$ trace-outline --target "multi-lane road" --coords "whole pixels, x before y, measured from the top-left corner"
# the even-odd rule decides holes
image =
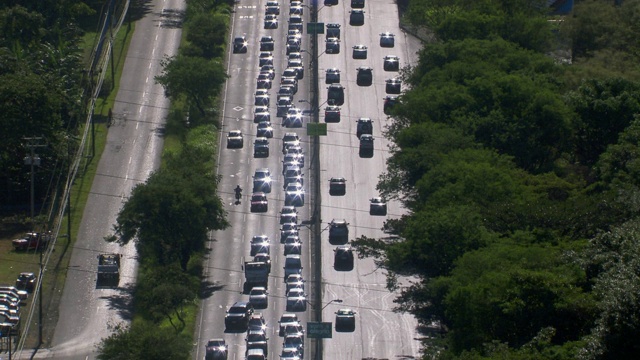
[[[284,129],[275,115],[275,102],[279,76],[286,67],[285,43],[289,5],[287,1],[280,1],[279,29],[263,29],[264,2],[241,0],[236,3],[232,19],[231,37],[245,35],[249,43],[246,54],[229,54],[227,67],[230,77],[224,87],[221,144],[218,156],[219,194],[224,201],[232,228],[212,234],[205,268],[207,283],[197,326],[193,355],[195,359],[203,359],[206,340],[223,337],[230,346],[229,359],[243,359],[245,347],[245,332],[225,332],[224,322],[225,310],[236,301],[249,299],[242,293],[244,277],[241,266],[244,258],[249,256],[249,240],[253,235],[266,234],[271,238],[272,269],[269,281],[269,305],[262,311],[269,325],[269,359],[279,359],[282,340],[277,333],[277,321],[285,309],[283,247],[279,241],[279,212],[283,205],[281,139],[287,130],[299,133],[306,153],[305,176],[306,204],[298,209],[301,222],[310,221],[313,205],[319,202],[321,222],[325,224],[335,218],[348,220],[351,239],[363,235],[379,237],[385,217],[371,217],[368,212],[368,199],[376,194],[377,177],[385,170],[387,144],[381,133],[387,121],[382,109],[382,100],[385,95],[384,80],[395,75],[381,70],[384,55],[398,55],[403,65],[413,62],[420,43],[399,31],[397,5],[391,0],[367,1],[364,26],[353,27],[348,24],[350,0],[341,0],[337,6],[319,6],[319,21],[342,24],[341,54],[323,54],[324,36],[319,35],[320,104],[325,102],[324,68],[339,67],[345,94],[340,123],[328,124],[328,135],[320,139],[320,164],[310,163],[314,155],[305,129]],[[185,5],[182,0],[158,0],[151,3],[149,13],[137,23],[120,85],[121,90],[113,110],[115,121],[109,132],[108,142],[93,185],[81,226],[77,246],[73,253],[52,348],[43,357],[59,359],[95,359],[95,344],[110,333],[109,325],[128,320],[128,290],[135,278],[135,249],[131,246],[120,249],[101,240],[110,232],[117,213],[133,187],[144,180],[158,165],[162,146],[161,127],[169,104],[161,88],[152,78],[160,73],[160,62],[164,56],[176,54],[181,34],[180,28],[161,25]],[[298,315],[304,325],[312,319],[312,308],[323,307],[322,321],[334,321],[334,311],[343,307],[357,311],[355,332],[333,334],[333,338],[323,341],[324,359],[398,358],[417,356],[419,343],[414,339],[416,323],[413,317],[392,312],[394,295],[385,289],[385,274],[369,260],[357,260],[352,271],[339,273],[333,269],[333,246],[327,241],[327,230],[321,233],[321,255],[314,252],[313,235],[308,227],[301,226],[303,271],[311,301],[319,295],[322,300]],[[255,159],[252,152],[256,126],[253,122],[254,98],[258,68],[259,40],[264,34],[276,38],[274,57],[276,77],[271,94],[271,115],[275,130],[269,158]],[[96,254],[111,251],[124,253],[120,289],[95,289],[95,276],[86,276],[96,271]],[[268,166],[274,176],[273,191],[268,195],[269,209],[266,213],[250,213],[249,205],[253,171]],[[372,158],[359,158],[355,122],[360,116],[374,119],[375,150]],[[311,100],[310,53],[305,53],[305,78],[300,81],[294,104],[306,109],[298,100]],[[327,180],[333,176],[347,177],[347,194],[340,197],[329,196]],[[368,87],[357,86],[355,79],[357,66],[371,66],[374,70],[373,85]],[[225,149],[225,133],[237,129],[244,133],[244,149]],[[396,34],[395,48],[379,48],[378,33],[388,30]],[[368,45],[368,59],[352,60],[351,47],[356,44]],[[233,189],[238,184],[245,190],[242,202],[235,205]],[[388,217],[398,217],[403,211],[397,204],[389,203]],[[317,355],[311,341],[306,339],[305,358]],[[315,199],[314,176],[319,178],[321,196]],[[304,34],[302,48],[310,51],[310,37]],[[313,273],[315,261],[321,261],[321,274]],[[321,284],[321,293],[313,294],[316,282]],[[309,8],[305,7],[305,23],[309,20]],[[334,299],[341,299],[343,304],[329,303]]]
[[[277,321],[285,309],[283,265],[283,249],[279,241],[279,211],[283,205],[281,140],[286,130],[275,116],[275,101],[280,75],[286,66],[285,39],[287,30],[288,2],[280,2],[279,29],[263,30],[264,3],[241,0],[236,4],[231,37],[245,35],[249,44],[247,54],[229,54],[228,72],[230,76],[224,92],[223,132],[239,129],[245,134],[244,149],[226,150],[223,135],[218,157],[220,181],[219,193],[225,202],[232,228],[213,233],[206,269],[210,295],[203,300],[196,336],[194,359],[203,359],[206,340],[213,338],[224,338],[230,346],[229,355],[231,359],[243,359],[245,351],[245,333],[225,332],[224,323],[225,310],[236,301],[249,299],[242,292],[243,284],[242,259],[249,255],[249,241],[253,235],[266,234],[271,238],[272,270],[269,282],[269,306],[261,311],[269,324],[269,359],[279,359],[282,340],[277,333]],[[381,229],[385,218],[369,216],[369,198],[376,196],[377,176],[386,170],[385,160],[388,156],[387,142],[381,135],[388,118],[383,114],[383,99],[385,95],[385,79],[395,77],[398,73],[383,72],[383,56],[398,55],[403,66],[415,61],[420,42],[405,35],[399,28],[397,8],[393,1],[366,1],[365,24],[357,27],[349,25],[350,0],[345,0],[334,6],[318,6],[318,22],[341,24],[341,52],[337,54],[324,54],[324,36],[318,36],[319,52],[318,59],[321,109],[326,100],[324,69],[335,66],[341,70],[341,83],[345,88],[345,103],[341,108],[341,122],[328,124],[328,135],[320,139],[320,164],[312,164],[311,140],[304,129],[293,129],[302,139],[306,153],[305,176],[306,203],[299,211],[301,221],[310,220],[314,202],[321,202],[321,223],[326,224],[333,219],[345,219],[349,222],[350,239],[363,235],[374,237],[383,236]],[[302,226],[304,276],[308,285],[321,282],[321,304],[312,304],[306,313],[297,313],[303,324],[313,319],[312,308],[323,307],[322,321],[334,321],[334,312],[340,308],[349,308],[357,312],[356,330],[352,332],[334,332],[332,339],[323,340],[324,359],[409,358],[419,355],[419,343],[416,339],[416,321],[410,316],[393,312],[393,298],[397,295],[387,291],[385,273],[376,267],[370,259],[357,260],[354,269],[348,272],[336,272],[333,267],[333,246],[328,241],[328,231],[321,231],[322,257],[313,252],[313,236],[307,227]],[[252,154],[256,128],[253,122],[253,105],[258,69],[259,40],[264,34],[276,38],[274,57],[276,80],[271,91],[271,116],[276,131],[270,142],[271,154],[267,159],[255,159]],[[267,166],[275,176],[272,194],[268,194],[269,212],[262,214],[250,213],[248,203],[254,169]],[[355,122],[360,116],[374,119],[375,150],[372,158],[359,158]],[[302,47],[310,52],[304,54],[306,77],[302,80],[294,104],[302,107],[298,100],[312,100],[310,76],[311,37],[304,33]],[[333,176],[347,177],[347,195],[338,197],[329,196],[327,180]],[[357,66],[371,66],[374,70],[373,85],[366,87],[356,85],[356,70]],[[378,33],[388,30],[396,35],[394,48],[380,48]],[[352,45],[363,44],[368,47],[367,60],[354,60],[351,56]],[[241,205],[234,204],[233,188],[239,184],[245,190]],[[403,211],[397,203],[389,203],[388,217],[398,217]],[[315,347],[307,337],[304,357],[316,356]],[[320,198],[313,197],[313,177],[320,177]],[[313,261],[321,261],[322,274],[313,274]],[[307,286],[311,302],[315,297],[314,286]],[[305,15],[305,21],[309,21],[308,6]],[[338,298],[342,303],[331,303]]]
[[[386,95],[384,80],[398,76],[398,72],[383,71],[383,58],[388,55],[398,55],[402,66],[415,62],[420,45],[417,40],[404,34],[399,27],[398,10],[394,0],[366,1],[364,26],[349,26],[350,0],[345,0],[334,6],[320,8],[319,21],[341,24],[341,52],[337,54],[323,54],[319,56],[320,84],[324,84],[324,70],[333,66],[341,70],[341,83],[345,88],[345,103],[341,108],[341,123],[329,124],[328,136],[321,138],[320,173],[322,188],[322,220],[326,223],[334,219],[344,219],[349,222],[350,240],[363,236],[378,238],[386,236],[381,229],[386,218],[398,217],[404,212],[398,203],[389,202],[387,217],[369,215],[369,198],[380,196],[376,190],[378,176],[386,170],[385,160],[388,156],[388,144],[382,133],[389,120],[383,111],[383,99]],[[419,342],[415,340],[417,323],[412,316],[393,312],[395,294],[386,290],[385,272],[377,268],[371,259],[356,260],[354,270],[347,272],[334,270],[333,265],[333,245],[329,244],[327,231],[322,234],[322,274],[323,304],[335,299],[344,300],[341,304],[332,304],[323,311],[323,321],[334,321],[334,312],[342,307],[356,310],[356,330],[352,333],[334,333],[333,338],[324,341],[324,359],[360,359],[364,358],[397,359],[419,355]],[[373,119],[374,153],[373,158],[361,158],[358,151],[359,141],[356,135],[356,121],[363,117]],[[345,196],[329,196],[329,177],[343,177],[347,179],[347,191]],[[356,67],[367,66],[373,68],[373,84],[369,86],[357,86],[356,81]],[[379,43],[379,34],[387,31],[395,34],[395,46],[391,48],[381,47]],[[367,46],[367,59],[352,59],[352,46],[361,44]],[[326,101],[326,92],[321,92],[321,103]]]

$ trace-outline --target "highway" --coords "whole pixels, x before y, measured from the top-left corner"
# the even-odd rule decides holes
[[[285,294],[283,260],[283,246],[279,240],[279,213],[284,204],[282,169],[282,139],[285,132],[295,132],[300,136],[305,153],[304,186],[306,191],[305,206],[298,208],[299,223],[310,219],[309,206],[312,202],[309,171],[311,155],[305,128],[285,129],[277,117],[275,104],[281,75],[287,64],[286,48],[287,22],[289,15],[289,3],[280,1],[279,25],[277,29],[264,29],[265,4],[247,0],[241,0],[236,4],[230,34],[230,44],[235,36],[245,36],[248,43],[248,53],[229,54],[227,70],[229,78],[223,91],[223,113],[220,152],[217,156],[219,181],[218,194],[223,200],[232,227],[223,231],[213,232],[209,248],[210,252],[205,264],[206,286],[205,297],[202,302],[196,330],[195,346],[193,350],[194,359],[203,359],[206,342],[212,338],[224,338],[229,346],[229,359],[244,359],[246,332],[225,332],[224,319],[227,308],[237,301],[248,301],[248,295],[242,294],[244,279],[242,268],[243,258],[249,258],[251,236],[265,234],[270,238],[272,268],[268,285],[269,303],[267,309],[255,310],[264,314],[268,327],[269,359],[278,359],[282,348],[282,338],[278,336],[278,320],[285,311]],[[273,87],[269,92],[271,121],[274,128],[274,137],[269,140],[270,155],[266,158],[253,158],[253,141],[256,135],[256,126],[253,122],[254,105],[254,95],[259,68],[259,39],[267,35],[273,36],[275,43],[274,59],[275,77]],[[251,213],[249,207],[254,170],[264,167],[269,168],[273,179],[272,192],[268,194],[268,211],[264,213]],[[310,283],[311,279],[310,270],[311,248],[309,244],[310,230],[303,225],[299,231],[302,242],[303,277]],[[310,80],[307,53],[303,53],[305,65],[305,78],[299,81],[297,94],[294,98],[294,106],[305,108],[298,100],[307,98]],[[231,130],[241,130],[244,135],[244,149],[226,149],[226,134]],[[233,189],[239,184],[243,190],[242,202],[236,206]],[[304,325],[308,320],[309,308],[306,313],[296,313]],[[302,40],[302,49],[308,49],[309,41],[305,35]],[[305,347],[306,355],[310,349],[308,343]],[[303,18],[309,19],[306,11]],[[310,287],[305,290],[310,295]]]
[[[71,258],[60,305],[59,316],[51,347],[48,351],[39,351],[38,357],[61,359],[94,359],[96,355],[96,345],[105,337],[111,334],[110,326],[130,320],[130,294],[135,278],[137,268],[135,247],[132,243],[122,248],[118,245],[106,243],[103,238],[112,232],[117,214],[134,186],[145,181],[150,173],[159,166],[163,143],[161,134],[169,103],[161,86],[155,84],[153,77],[161,73],[160,63],[164,56],[177,54],[182,30],[178,27],[165,25],[175,20],[176,13],[186,8],[183,0],[155,0],[148,3],[148,13],[137,23],[127,56],[113,113],[114,121],[109,130],[106,147],[99,161],[97,172],[88,198]],[[123,255],[122,261],[120,287],[116,289],[96,289],[97,255],[103,252],[115,252]],[[22,355],[31,355],[27,350]]]
[[[349,26],[350,0],[345,0],[334,6],[326,6],[319,9],[319,21],[341,24],[341,50],[339,54],[321,54],[319,58],[320,85],[324,84],[325,68],[335,67],[341,70],[341,83],[345,88],[345,103],[341,108],[341,122],[328,124],[328,137],[321,137],[321,168],[322,220],[325,224],[334,219],[345,219],[349,224],[350,240],[363,236],[379,238],[385,236],[381,229],[386,218],[399,217],[404,211],[397,202],[388,203],[388,216],[369,216],[369,198],[380,196],[376,190],[379,175],[386,170],[385,160],[389,156],[388,143],[382,133],[389,120],[383,112],[383,98],[387,95],[385,91],[385,80],[397,76],[397,72],[383,71],[383,58],[387,55],[399,56],[401,66],[418,61],[416,53],[421,46],[417,40],[404,34],[399,27],[398,7],[393,0],[366,1],[364,26]],[[377,268],[371,259],[358,260],[356,256],[354,269],[350,271],[336,271],[333,267],[333,246],[328,242],[328,230],[322,233],[322,264],[323,304],[339,298],[343,303],[332,303],[323,312],[323,321],[335,322],[335,311],[341,308],[348,308],[356,311],[356,327],[354,332],[334,332],[332,339],[324,339],[324,359],[360,359],[364,358],[395,359],[419,357],[419,344],[416,330],[417,322],[412,316],[393,312],[395,294],[389,292],[385,287],[386,283],[385,272]],[[361,158],[358,151],[359,141],[356,135],[356,119],[366,117],[373,119],[374,153],[373,158]],[[346,196],[329,196],[329,184],[327,180],[332,177],[344,177],[347,181]],[[373,67],[373,84],[369,86],[357,86],[356,81],[356,69],[359,65]],[[379,44],[379,34],[388,31],[395,34],[395,47],[382,49]],[[362,44],[368,47],[367,59],[352,59],[352,46]],[[321,91],[320,103],[326,101],[326,91]],[[319,36],[319,43],[324,44],[324,36]]]
[[[203,359],[206,340],[213,338],[224,338],[229,346],[229,359],[243,359],[245,351],[244,332],[225,332],[224,323],[225,310],[236,301],[249,299],[243,292],[242,258],[249,255],[249,242],[252,235],[267,234],[271,239],[272,271],[269,283],[269,307],[261,311],[268,322],[269,359],[279,359],[282,339],[277,336],[277,321],[285,309],[282,261],[283,257],[282,247],[278,240],[278,213],[283,204],[280,149],[283,133],[290,130],[281,127],[275,115],[275,101],[279,77],[286,66],[285,41],[289,2],[280,2],[279,29],[263,30],[264,4],[241,0],[236,5],[230,38],[245,34],[249,45],[247,54],[229,54],[228,67],[229,79],[224,90],[223,128],[218,159],[220,180],[219,193],[226,205],[232,228],[213,233],[210,245],[210,255],[206,262],[207,296],[203,301],[196,331],[194,359]],[[319,21],[340,23],[342,31],[341,54],[324,54],[324,36],[319,35],[320,102],[322,110],[326,99],[324,71],[327,67],[340,67],[346,99],[340,124],[328,124],[328,137],[321,137],[320,170],[318,174],[305,174],[306,204],[299,211],[301,221],[309,220],[313,201],[321,200],[321,219],[324,227],[332,219],[346,219],[350,224],[350,239],[363,235],[375,237],[384,236],[381,230],[385,217],[369,216],[369,197],[378,196],[375,189],[378,175],[385,170],[385,160],[388,156],[387,144],[381,134],[387,120],[383,112],[386,79],[398,74],[382,71],[383,56],[398,55],[402,65],[416,61],[420,42],[404,35],[398,26],[397,6],[391,0],[367,2],[364,26],[354,27],[348,25],[350,1],[341,1],[338,6],[319,6]],[[302,226],[304,273],[308,285],[322,279],[322,302],[309,307],[305,314],[298,313],[304,326],[311,319],[313,308],[323,306],[323,321],[334,321],[334,311],[343,307],[356,310],[357,325],[354,333],[333,332],[333,338],[324,340],[324,359],[410,358],[419,356],[419,343],[415,340],[417,323],[413,317],[392,312],[394,295],[385,289],[386,280],[384,272],[376,268],[371,259],[356,260],[355,269],[349,272],[338,272],[333,269],[333,246],[327,241],[328,231],[322,231],[322,278],[313,277],[311,259],[319,259],[312,251],[310,230]],[[272,90],[270,111],[275,130],[274,139],[270,140],[271,155],[265,159],[254,159],[252,155],[255,126],[252,121],[254,92],[258,73],[259,38],[264,35],[272,35],[276,40],[274,59],[276,79]],[[265,214],[250,213],[248,203],[254,169],[267,166],[275,176],[273,191],[268,195],[269,211]],[[355,122],[360,116],[374,119],[375,150],[373,158],[359,158],[358,153],[358,140],[355,134]],[[305,53],[305,77],[295,98],[297,105],[299,100],[311,101],[309,53]],[[328,196],[328,180],[332,176],[347,177],[347,195],[342,197]],[[369,87],[356,86],[356,69],[359,65],[374,67],[374,83]],[[245,135],[243,149],[235,150],[225,149],[225,135],[230,130],[241,130]],[[396,34],[395,48],[379,48],[378,33],[388,30]],[[352,60],[351,47],[356,44],[365,44],[369,47],[368,60]],[[297,129],[306,151],[305,171],[309,172],[312,155],[304,129]],[[321,199],[312,199],[313,176],[320,176]],[[233,188],[239,184],[244,190],[242,204],[234,205]],[[315,342],[306,338],[305,358],[315,358]],[[395,203],[389,203],[389,217],[399,217],[403,210]],[[310,51],[310,40],[305,27],[302,48]],[[306,292],[314,299],[312,287],[307,285]],[[331,303],[336,299],[343,300],[343,304]],[[306,7],[305,22],[310,18]]]

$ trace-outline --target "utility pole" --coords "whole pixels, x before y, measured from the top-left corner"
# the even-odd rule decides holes
[[[24,164],[30,166],[30,201],[31,231],[35,233],[34,188],[34,176],[35,166],[40,166],[41,159],[35,152],[36,148],[44,147],[47,145],[43,141],[43,137],[28,137],[22,139],[28,142],[26,146],[30,149],[30,155],[24,158]],[[39,318],[38,323],[39,345],[42,344],[42,298],[42,290],[41,288],[43,272],[42,249],[39,249],[39,279],[38,284],[40,284],[37,289],[39,296]]]

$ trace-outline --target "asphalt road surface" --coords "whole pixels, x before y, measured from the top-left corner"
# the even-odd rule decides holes
[[[325,224],[334,219],[345,219],[349,224],[351,241],[360,236],[379,238],[386,236],[381,229],[386,218],[398,218],[404,211],[397,202],[388,203],[388,216],[369,216],[369,199],[379,196],[376,190],[379,175],[386,170],[385,160],[389,156],[388,143],[382,134],[389,121],[383,110],[383,98],[387,95],[385,91],[385,80],[397,76],[398,72],[383,71],[383,58],[387,55],[399,56],[401,66],[416,62],[420,43],[415,39],[403,33],[400,28],[397,6],[393,0],[366,1],[364,26],[349,26],[350,0],[343,0],[336,6],[322,7],[319,12],[319,21],[341,24],[341,50],[339,54],[320,54],[320,85],[324,84],[325,68],[335,67],[341,70],[341,83],[345,88],[345,103],[341,108],[341,122],[328,124],[328,136],[321,139],[321,168],[322,220]],[[332,338],[324,340],[324,359],[359,359],[366,358],[389,359],[417,358],[419,354],[419,342],[415,340],[417,323],[413,316],[393,312],[393,300],[397,295],[386,290],[385,272],[377,268],[371,259],[356,260],[352,271],[338,271],[334,269],[333,246],[328,242],[328,231],[322,232],[322,264],[323,304],[339,298],[343,303],[331,303],[323,312],[323,321],[335,322],[335,310],[348,307],[356,312],[356,327],[354,332],[334,332]],[[356,135],[356,120],[362,117],[373,119],[374,153],[373,158],[361,158],[358,151],[359,141]],[[329,196],[329,184],[327,180],[332,177],[343,177],[347,179],[346,196]],[[356,81],[356,69],[359,65],[373,67],[373,84],[369,86],[357,86]],[[382,49],[379,44],[379,34],[388,31],[395,34],[395,47]],[[368,46],[367,59],[352,59],[352,47],[358,44]],[[326,101],[326,90],[321,93],[320,103]],[[319,36],[321,44],[325,36]]]
[[[223,131],[240,130],[245,134],[243,150],[225,150],[225,137],[221,136],[221,151],[219,155],[220,193],[225,202],[232,228],[213,233],[207,266],[208,291],[202,305],[194,351],[194,359],[203,359],[206,341],[211,338],[224,338],[230,347],[229,359],[243,359],[245,350],[244,333],[225,332],[224,325],[225,310],[236,301],[249,299],[242,294],[243,276],[241,268],[242,258],[249,255],[249,241],[252,235],[266,234],[271,238],[272,270],[269,286],[269,307],[262,311],[269,325],[269,359],[279,359],[282,339],[277,336],[277,321],[285,309],[282,265],[283,253],[278,238],[278,212],[283,204],[280,146],[284,129],[280,126],[273,106],[279,75],[285,67],[286,58],[283,41],[285,37],[289,2],[281,2],[280,27],[276,30],[263,30],[264,4],[241,0],[236,6],[231,37],[245,35],[249,44],[248,54],[230,54],[228,69],[230,77],[225,89]],[[397,6],[390,1],[367,2],[365,26],[355,27],[348,26],[349,1],[341,1],[337,7],[320,7],[319,21],[342,23],[341,54],[323,54],[324,36],[319,36],[320,50],[320,105],[326,100],[323,70],[330,66],[342,69],[342,85],[346,87],[346,102],[342,109],[342,122],[329,125],[329,135],[322,138],[320,172],[310,176],[319,176],[322,187],[322,223],[343,218],[350,222],[351,239],[361,235],[376,237],[383,236],[381,229],[385,217],[370,217],[368,198],[376,196],[377,176],[385,170],[385,160],[388,155],[386,142],[381,135],[387,120],[382,109],[386,78],[394,77],[396,73],[385,73],[382,69],[383,56],[398,55],[403,65],[415,61],[419,42],[404,35],[398,27]],[[333,321],[334,312],[343,306],[357,311],[356,331],[352,333],[333,333],[333,338],[324,340],[324,359],[395,358],[411,358],[419,355],[419,343],[415,339],[417,322],[410,316],[392,312],[394,295],[385,289],[385,274],[376,268],[371,260],[356,260],[355,269],[349,272],[338,272],[333,269],[333,246],[327,242],[327,231],[322,231],[322,302],[309,307],[306,313],[298,314],[304,324],[312,319],[311,312],[316,306],[326,307],[323,312],[324,321]],[[254,159],[252,155],[255,126],[252,121],[254,92],[256,88],[258,41],[262,35],[272,35],[276,40],[274,59],[276,78],[271,94],[271,114],[276,132],[270,143],[271,155],[266,159]],[[267,166],[275,176],[273,191],[269,196],[269,211],[265,214],[250,213],[248,204],[253,170]],[[375,151],[373,158],[362,159],[358,155],[358,140],[355,134],[355,120],[360,117],[374,118]],[[319,259],[311,250],[309,231],[302,227],[304,275],[309,285],[318,280],[311,273],[310,258]],[[347,177],[347,196],[329,197],[327,180],[332,176]],[[374,67],[374,84],[369,87],[357,87],[355,67],[367,65]],[[305,53],[306,75],[294,100],[309,100],[309,54]],[[302,220],[310,219],[312,178],[305,174],[306,204],[300,211]],[[388,30],[396,34],[396,46],[390,49],[380,49],[378,33]],[[368,60],[352,60],[351,45],[365,44],[369,47]],[[239,183],[244,190],[242,204],[234,205],[233,188]],[[305,358],[315,358],[314,343],[306,338]],[[388,217],[398,217],[403,211],[397,204],[390,203]],[[310,167],[311,151],[306,142],[306,170]],[[302,48],[311,50],[305,28]],[[304,139],[308,139],[301,128],[295,131]],[[335,299],[343,300],[343,304],[331,303]],[[311,287],[307,287],[307,293],[313,296]]]
[[[160,62],[165,55],[175,55],[180,41],[181,29],[175,26],[185,5],[183,0],[156,0],[149,3],[146,15],[137,24],[127,56],[113,113],[114,120],[109,132],[106,147],[100,161],[87,203],[71,258],[67,278],[61,300],[59,318],[52,341],[52,348],[46,351],[39,351],[37,358],[74,359],[93,359],[96,355],[96,345],[111,333],[110,326],[130,319],[130,295],[137,269],[135,248],[132,243],[124,247],[104,242],[103,238],[111,232],[118,212],[134,186],[145,181],[149,174],[158,167],[163,144],[162,130],[169,103],[161,86],[155,84],[153,77],[161,73]],[[104,252],[122,253],[121,278],[118,289],[96,288],[97,255]],[[31,356],[31,351],[24,351],[19,357]]]
[[[229,221],[232,225],[229,229],[214,232],[209,246],[210,252],[205,264],[207,284],[197,325],[195,346],[193,352],[195,359],[203,359],[206,342],[212,338],[224,338],[229,346],[229,359],[244,359],[246,332],[235,332],[225,331],[224,320],[227,308],[237,301],[248,301],[248,295],[242,294],[244,279],[242,267],[244,257],[249,259],[251,236],[265,234],[270,238],[272,267],[268,287],[268,308],[255,311],[264,315],[268,326],[269,359],[279,359],[283,339],[278,336],[278,320],[285,311],[284,259],[283,246],[279,240],[279,213],[284,204],[282,168],[282,139],[285,132],[294,132],[299,135],[305,152],[304,185],[306,191],[305,206],[297,208],[300,223],[310,219],[309,205],[313,202],[310,176],[311,154],[305,128],[287,129],[281,126],[281,119],[277,117],[275,103],[281,75],[287,64],[286,48],[285,43],[289,13],[289,1],[280,1],[279,25],[277,29],[264,29],[264,2],[258,3],[248,0],[240,0],[235,6],[230,37],[231,42],[235,36],[246,36],[248,47],[247,53],[228,55],[228,80],[223,91],[223,113],[220,151],[218,155],[219,193],[224,202]],[[259,39],[267,35],[273,36],[275,43],[274,59],[275,75],[273,88],[269,90],[271,122],[274,128],[274,136],[269,143],[270,153],[269,158],[253,158],[253,141],[256,136],[256,126],[253,122],[254,96],[258,73]],[[268,211],[264,213],[250,213],[250,203],[253,175],[256,168],[269,167],[273,179],[272,192],[268,194]],[[311,260],[310,232],[308,227],[301,226],[300,233],[302,244],[303,276],[310,282]],[[308,62],[308,54],[304,53],[305,77],[299,81],[297,93],[294,98],[294,105],[302,109],[308,108],[308,104],[297,102],[302,99],[308,100],[310,78]],[[240,149],[226,149],[226,133],[231,130],[241,130],[244,135],[244,147]],[[234,188],[239,184],[243,190],[241,204],[235,204]],[[299,319],[306,325],[311,309],[309,305],[307,312],[297,313]],[[306,35],[302,39],[302,49],[308,49],[309,39]],[[304,355],[309,354],[310,348],[308,339]],[[311,288],[307,287],[306,291],[311,296]],[[309,19],[306,12],[304,18]]]

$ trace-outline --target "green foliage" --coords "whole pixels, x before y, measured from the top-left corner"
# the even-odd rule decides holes
[[[580,162],[589,165],[593,165],[609,144],[614,144],[618,139],[619,134],[625,130],[636,116],[640,115],[640,84],[617,78],[611,79],[601,80],[590,79],[585,81],[577,91],[568,94],[568,102],[576,113],[578,115],[574,122],[574,133],[575,152]]]
[[[148,360],[165,359],[185,360],[189,358],[191,348],[190,339],[188,336],[177,334],[169,328],[159,327],[151,323],[143,322],[134,322],[129,328],[122,325],[117,326],[114,333],[105,339],[99,344],[97,359],[102,360]]]
[[[225,49],[224,45],[227,38],[227,29],[229,25],[229,16],[217,13],[213,15],[206,13],[200,13],[191,18],[187,24],[187,40],[193,45],[199,49],[202,57],[206,59],[210,59],[221,56]]]
[[[583,254],[582,263],[594,282],[594,293],[599,298],[597,318],[581,357],[583,359],[634,359],[640,351],[640,346],[636,340],[640,335],[640,303],[637,298],[640,293],[640,223],[637,218],[629,222],[599,235],[592,241],[588,250]],[[633,195],[637,204],[638,192]]]
[[[605,184],[609,184],[619,188],[626,188],[631,187],[636,188],[640,187],[640,150],[639,146],[640,142],[640,115],[636,115],[634,119],[631,123],[619,136],[617,143],[609,145],[606,151],[601,155],[595,168],[599,176]]]
[[[208,230],[227,228],[224,209],[220,200],[216,195],[217,180],[213,172],[213,161],[210,150],[215,147],[215,134],[212,127],[202,126],[190,132],[181,152],[177,154],[168,154],[166,160],[167,166],[153,173],[146,182],[135,187],[129,199],[118,215],[115,229],[118,243],[125,244],[135,239],[138,250],[143,258],[148,256],[156,261],[158,265],[167,265],[177,262],[185,272],[192,256],[204,249]]]
[[[219,59],[209,60],[202,58],[179,55],[174,57],[168,58],[162,61],[163,73],[155,78],[156,82],[164,86],[165,94],[173,100],[183,97],[191,104],[193,104],[203,117],[207,114],[207,109],[219,93],[227,76],[223,66]]]
[[[524,345],[543,329],[550,327],[555,329],[554,343],[577,340],[582,334],[575,329],[585,331],[594,311],[594,302],[576,284],[584,282],[584,273],[576,266],[562,259],[560,248],[544,245],[523,245],[507,242],[498,242],[476,251],[468,252],[461,257],[450,276],[436,279],[430,286],[431,292],[439,296],[432,301],[436,304],[443,303],[445,321],[452,329],[450,336],[452,351],[456,352],[473,348],[480,349],[482,345],[495,339],[517,347]]]

